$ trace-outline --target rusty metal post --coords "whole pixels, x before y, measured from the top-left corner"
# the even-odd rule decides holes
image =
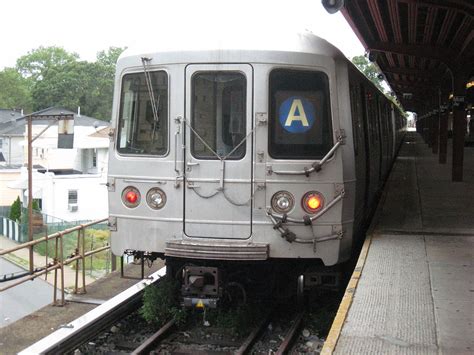
[[[28,242],[33,240],[32,215],[33,213],[32,204],[33,195],[32,190],[32,170],[33,166],[32,157],[32,117],[28,115],[28,177]],[[33,246],[29,246],[29,269],[31,275],[33,272],[34,266]]]
[[[432,112],[429,113],[428,122],[428,147],[432,149],[434,137],[434,116]]]
[[[116,256],[112,253],[114,252],[110,251],[111,257],[111,272],[113,272],[117,270],[117,263]]]
[[[85,293],[87,293],[86,288],[86,273],[85,254],[85,229],[82,229],[82,249],[81,253],[82,259],[82,280],[83,288],[82,292]]]
[[[54,281],[53,300],[53,304],[56,305],[57,303],[57,276],[58,270],[57,267],[54,271]],[[58,260],[58,238],[55,238],[55,254],[54,263],[57,264]]]
[[[46,226],[45,231],[45,246],[46,244],[45,251],[46,249],[45,258],[45,264],[47,267],[48,263],[49,250],[48,235],[48,231]],[[45,273],[45,280],[47,280],[48,274],[49,273]]]
[[[75,273],[75,279],[74,294],[76,294],[78,293],[79,265],[79,259],[76,260]],[[75,254],[76,256],[80,254],[79,249],[80,251],[80,240],[81,230],[78,230],[77,233],[77,240]]]
[[[454,78],[453,112],[453,148],[452,171],[452,181],[458,182],[463,181],[463,172],[464,144],[466,129],[466,114],[464,106],[465,93],[466,89],[466,81],[461,73],[455,73]]]
[[[439,130],[440,119],[440,115],[439,104],[438,104],[433,116],[433,136],[432,153],[434,154],[438,154],[439,146],[439,136],[440,128]]]
[[[439,143],[439,164],[446,164],[447,160],[447,153],[448,131],[448,116],[449,114],[447,98],[448,98],[448,93],[442,90],[440,98],[440,110]]]
[[[65,302],[65,289],[64,260],[64,254],[63,252],[64,244],[63,242],[64,234],[61,233],[60,238],[60,256],[61,276],[61,306],[64,306]]]

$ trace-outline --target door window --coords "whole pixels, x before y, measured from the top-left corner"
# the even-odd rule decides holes
[[[246,136],[246,77],[240,72],[198,72],[192,76],[192,111],[191,126],[194,131],[191,135],[191,150],[194,157],[201,159],[219,159],[216,155],[230,159],[240,159],[245,156],[246,146],[244,140]]]

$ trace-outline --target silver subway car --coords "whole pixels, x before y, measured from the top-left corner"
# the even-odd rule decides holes
[[[190,263],[202,273],[221,268],[228,264],[250,265],[253,271],[277,263],[298,274],[314,265],[327,267],[346,261],[351,255],[354,233],[365,221],[387,174],[402,136],[403,119],[386,98],[371,85],[334,46],[309,33],[289,34],[254,34],[250,37],[196,38],[190,36],[156,41],[154,49],[126,50],[117,63],[108,184],[113,254],[141,252],[153,257],[165,257],[170,266]]]

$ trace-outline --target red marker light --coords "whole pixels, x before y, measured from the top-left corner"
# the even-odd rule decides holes
[[[138,199],[138,195],[133,191],[128,191],[126,195],[126,198],[129,203],[134,204]]]
[[[124,189],[122,193],[122,200],[125,206],[126,206],[130,208],[134,208],[138,206],[141,198],[140,193],[135,187],[129,186]]]

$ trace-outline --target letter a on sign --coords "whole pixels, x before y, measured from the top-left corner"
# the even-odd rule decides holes
[[[308,120],[304,109],[302,101],[299,99],[294,99],[293,101],[286,120],[285,125],[287,127],[291,126],[293,121],[300,121],[302,125],[302,126],[307,127],[309,126]]]
[[[311,129],[315,121],[315,109],[313,104],[307,99],[303,97],[293,96],[281,102],[279,109],[279,120],[281,125],[287,132],[294,133],[304,133]]]

